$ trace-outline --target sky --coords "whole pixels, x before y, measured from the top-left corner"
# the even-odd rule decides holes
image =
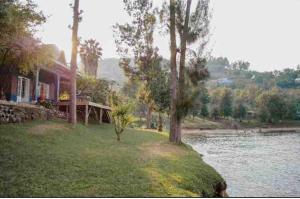
[[[264,71],[279,70],[286,68],[295,68],[300,62],[300,0],[211,0],[211,9],[212,13],[211,26],[211,36],[210,41],[207,47],[212,56],[219,56],[228,57],[230,61],[243,60],[247,61],[251,63],[250,70]],[[122,0],[80,0],[80,7],[83,11],[83,20],[79,26],[79,35],[83,40],[92,38],[97,40],[103,49],[103,58],[117,57],[113,35],[112,26],[117,23],[124,23],[130,20],[123,8]],[[47,22],[39,28],[37,35],[45,43],[49,43],[56,44],[60,49],[65,51],[67,60],[70,60],[71,48],[71,30],[67,27],[72,24],[72,10],[69,5],[73,0],[34,0],[48,18]],[[165,58],[169,58],[169,37],[157,34],[155,44],[160,48],[160,52]],[[161,5],[163,0],[154,0],[155,5]]]

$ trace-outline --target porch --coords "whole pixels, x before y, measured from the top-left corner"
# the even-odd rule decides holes
[[[83,100],[77,99],[76,107],[77,113],[77,118],[82,121],[84,121],[85,125],[89,125],[88,124],[91,118],[92,119],[100,124],[105,123],[110,123],[112,122],[111,115],[110,116],[111,109],[110,107],[95,103],[87,100]],[[67,117],[70,115],[68,115],[70,108],[70,101],[60,101],[56,104],[58,111],[62,111],[67,113]]]

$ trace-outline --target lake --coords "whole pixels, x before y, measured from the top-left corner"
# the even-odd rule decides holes
[[[228,187],[227,191],[230,197],[300,197],[300,133],[260,133],[238,134],[215,134],[197,135],[185,135],[184,141],[190,145],[198,152],[203,155],[204,161],[214,167],[226,180]]]

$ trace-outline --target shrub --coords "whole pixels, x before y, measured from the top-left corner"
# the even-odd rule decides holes
[[[131,114],[133,107],[134,106],[130,103],[126,102],[119,96],[114,93],[112,93],[112,95],[110,97],[110,102],[112,109],[112,115],[113,123],[115,128],[115,132],[117,136],[117,140],[120,141],[121,139],[120,137],[121,135],[124,131],[127,126],[133,122],[134,122],[134,118]]]

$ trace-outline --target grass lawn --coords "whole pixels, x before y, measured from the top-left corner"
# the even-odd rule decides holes
[[[196,117],[194,118],[187,118],[185,119],[183,124],[182,127],[188,129],[221,129],[226,127],[220,122],[216,122],[209,120],[205,119],[205,120],[201,118]]]
[[[159,134],[154,132],[140,131],[130,129],[126,130],[122,136],[122,141],[118,143],[111,125],[91,125],[87,127],[80,124],[75,128],[61,121],[49,121],[45,122],[37,121],[32,123],[0,125],[0,197],[121,197],[153,197],[184,196],[214,196],[214,185],[224,180],[215,170],[203,162],[198,154],[185,145],[179,146],[169,144],[167,134]]]
[[[201,118],[195,117],[194,119],[192,118],[186,118],[183,123],[182,127],[186,129],[197,129],[204,130],[225,129],[233,129],[233,127],[231,124],[235,123],[238,124],[239,128],[243,129],[244,128],[271,128],[292,127],[300,127],[300,121],[295,121],[297,120],[291,121],[283,121],[272,124],[268,123],[263,123],[258,120],[244,120],[241,122],[237,121],[239,120],[229,119],[222,119],[215,121],[210,120],[206,119],[204,120]]]

